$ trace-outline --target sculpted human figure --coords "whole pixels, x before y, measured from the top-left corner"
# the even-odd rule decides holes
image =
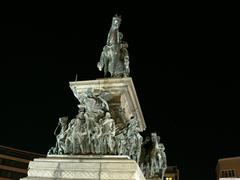
[[[128,43],[124,41],[122,41],[122,39],[123,35],[121,36],[120,37],[120,58],[122,61],[119,61],[122,63],[123,61],[124,68],[123,76],[126,77],[128,77],[130,73],[129,60],[129,54],[127,49],[128,47]]]
[[[87,136],[88,134],[86,130],[87,128],[86,121],[85,123],[81,125],[79,135],[80,143],[79,141],[80,147],[80,152],[81,154],[85,154],[87,153],[86,149],[87,151],[88,143],[88,138],[87,140],[88,136]]]
[[[163,144],[161,143],[160,142],[160,136],[157,136],[157,140],[158,144],[157,149],[158,147],[157,152],[156,163],[158,167],[158,169],[161,169],[163,164],[162,154],[161,150],[162,152],[162,148]]]
[[[161,175],[162,178],[163,179],[165,172],[167,168],[167,164],[166,153],[164,152],[165,148],[163,144],[161,142],[159,145],[161,160],[160,177]]]
[[[76,117],[75,122],[73,126],[72,135],[71,133],[72,142],[73,150],[73,154],[79,154],[80,152],[80,142],[81,144],[80,133],[79,135],[81,127],[82,123],[81,125],[81,120],[77,118]]]
[[[68,123],[68,117],[62,117],[60,118],[59,119],[58,126],[56,128],[54,132],[54,134],[56,137],[56,144],[55,148],[51,148],[49,152],[47,153],[50,154],[64,154],[66,148],[65,143],[66,134],[65,131],[66,131],[68,126],[67,121]],[[61,129],[59,134],[57,134],[57,131],[60,126]],[[52,151],[54,152],[51,152]]]
[[[92,116],[91,115],[91,114],[86,112],[84,115],[86,122],[86,127],[85,132],[86,130],[87,136],[85,146],[85,151],[88,153],[92,152],[91,151],[91,146],[92,138],[95,132],[96,121],[94,117]]]
[[[125,134],[122,132],[120,133],[119,134],[115,136],[115,143],[116,141],[115,146],[115,150],[116,154],[121,155],[126,155],[127,153],[127,143]]]
[[[82,137],[80,137],[85,135],[83,134],[79,134],[81,133],[81,129],[84,124],[85,119],[84,118],[84,113],[83,111],[79,111],[79,112],[76,116],[76,118],[74,118],[69,122],[67,130],[65,132],[66,136],[65,143],[66,150],[65,151],[66,154],[79,154],[81,153],[81,149]]]
[[[64,144],[65,144],[65,153],[68,154],[73,154],[73,134],[74,126],[76,122],[76,119],[75,118],[73,119],[69,122],[67,130],[65,132],[65,136],[66,136]]]
[[[137,117],[131,117],[133,118],[129,120],[129,123],[127,127],[127,141],[129,149],[128,152],[129,153],[128,155],[138,163],[140,159],[141,148],[142,142],[142,136],[139,134],[138,129],[138,122],[136,118]]]
[[[95,96],[97,95],[94,95],[93,91],[90,87],[86,92],[79,95],[79,99],[81,107],[85,109],[86,113],[88,113],[88,116],[90,116],[94,118],[103,117],[105,112],[109,110],[109,107],[107,101],[100,96],[102,95]]]
[[[146,170],[146,166],[145,168],[147,162],[150,162],[149,158],[150,160],[149,154],[148,152],[151,141],[151,140],[150,136],[147,136],[144,140],[141,146],[141,150],[140,159],[139,161],[140,167],[144,167],[145,171]]]
[[[103,144],[103,145],[108,148],[103,148],[104,153],[113,153],[114,151],[114,144],[115,146],[113,138],[115,135],[116,129],[114,120],[111,118],[111,114],[108,112],[106,112],[105,116],[101,121],[100,119],[100,123],[102,127]]]
[[[101,151],[103,140],[104,139],[102,134],[103,126],[107,125],[108,121],[104,122],[104,125],[99,125],[99,120],[102,119],[106,120],[108,116],[109,108],[108,102],[112,97],[111,93],[102,89],[95,89],[89,88],[84,92],[78,92],[77,88],[73,87],[72,89],[76,98],[79,100],[80,104],[78,105],[79,109],[79,113],[75,118],[70,121],[66,134],[66,138],[65,142],[66,146],[65,154],[105,154]],[[106,148],[111,149],[105,152],[108,153],[113,151],[113,140],[110,144],[111,138],[106,141]],[[114,129],[114,135],[116,130]]]
[[[102,143],[101,145],[102,139],[102,130],[99,124],[97,123],[96,122],[94,129],[94,133],[92,134],[91,151],[92,153],[101,154],[101,147]]]
[[[77,142],[78,146],[76,146],[80,148],[77,152],[81,153],[79,154],[84,154],[86,153],[85,150],[87,138],[87,133],[86,128],[87,130],[87,124],[85,118],[83,109],[80,109],[79,112],[76,117],[78,120],[76,124],[76,128],[74,128],[75,134],[75,140],[79,141]]]
[[[150,152],[150,173],[152,178],[156,173],[160,172],[159,171],[159,168],[157,162],[158,157],[159,153],[159,148],[158,144],[157,135],[156,133],[151,133],[152,148]]]

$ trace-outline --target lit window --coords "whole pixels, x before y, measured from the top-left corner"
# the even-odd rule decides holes
[[[220,176],[223,177],[235,177],[236,171],[235,173],[235,169],[232,169],[228,170],[222,170]]]

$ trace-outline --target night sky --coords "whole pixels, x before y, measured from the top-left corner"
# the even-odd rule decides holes
[[[145,136],[151,132],[157,132],[165,146],[169,165],[176,165],[180,171],[180,178],[185,180],[198,179],[210,180],[215,178],[215,167],[219,158],[240,155],[239,131],[238,96],[236,85],[239,81],[236,62],[239,58],[234,57],[233,53],[237,48],[233,46],[232,23],[224,8],[220,10],[216,7],[209,7],[193,6],[189,8],[183,5],[163,6],[141,4],[137,6],[121,8],[99,8],[95,11],[89,7],[83,7],[61,12],[36,12],[28,15],[26,24],[0,24],[0,37],[1,50],[0,57],[0,110],[1,116],[0,145],[9,146],[24,150],[45,154],[51,146],[55,145],[54,129],[57,125],[59,117],[68,115],[70,118],[76,115],[78,102],[70,90],[68,82],[74,81],[77,73],[79,80],[92,80],[103,77],[103,73],[98,71],[96,64],[99,60],[102,49],[106,42],[108,32],[110,28],[112,16],[117,13],[122,15],[122,23],[119,30],[123,33],[123,40],[127,41],[129,45],[130,64],[131,74],[146,123],[148,129],[141,135]],[[86,12],[82,10],[90,10]]]

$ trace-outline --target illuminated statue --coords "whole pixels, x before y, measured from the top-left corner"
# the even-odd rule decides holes
[[[105,45],[101,54],[100,60],[97,65],[97,66],[100,71],[104,70],[104,76],[107,76],[108,71],[111,75],[111,77],[128,77],[130,73],[129,62],[129,57],[127,49],[128,45],[126,42],[122,41],[123,35],[120,31],[119,33],[119,28],[121,21],[121,17],[120,17],[116,15],[112,19],[112,24],[109,33],[108,32],[107,44]]]
[[[143,173],[146,178],[152,178],[159,177],[163,180],[164,175],[167,167],[167,162],[166,155],[164,151],[165,149],[163,144],[161,143],[160,142],[160,136],[156,136],[158,135],[155,133],[151,133],[151,137],[146,137],[146,138],[142,144],[142,148],[140,161],[139,164]]]
[[[56,137],[56,146],[51,148],[48,152],[48,154],[64,154],[66,150],[65,140],[67,135],[66,133],[68,126],[68,117],[63,117],[59,118],[59,121],[57,126],[54,132],[54,134]],[[57,131],[60,126],[61,129],[59,133],[58,135],[57,132]]]

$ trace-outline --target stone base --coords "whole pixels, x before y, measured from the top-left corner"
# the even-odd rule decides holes
[[[28,177],[22,178],[27,180],[34,179],[32,180],[43,179],[69,179],[92,180],[145,180],[145,179],[137,163],[133,160],[132,160],[127,156],[106,156],[74,155],[49,155],[45,158],[37,158],[29,163]]]
[[[113,119],[115,119],[115,115],[119,109],[119,108],[123,110],[124,110],[125,120],[127,121],[131,119],[134,115],[139,122],[139,131],[141,132],[145,130],[146,129],[146,125],[138,99],[136,91],[131,77],[127,77],[129,78],[108,78],[86,81],[79,81],[69,82],[70,86],[70,87],[75,95],[75,97],[77,93],[78,95],[87,91],[87,89],[91,88],[95,91],[106,91],[110,92],[112,96],[111,100],[108,101],[108,104],[111,110],[110,112],[112,116]],[[123,122],[126,123],[128,122]]]

